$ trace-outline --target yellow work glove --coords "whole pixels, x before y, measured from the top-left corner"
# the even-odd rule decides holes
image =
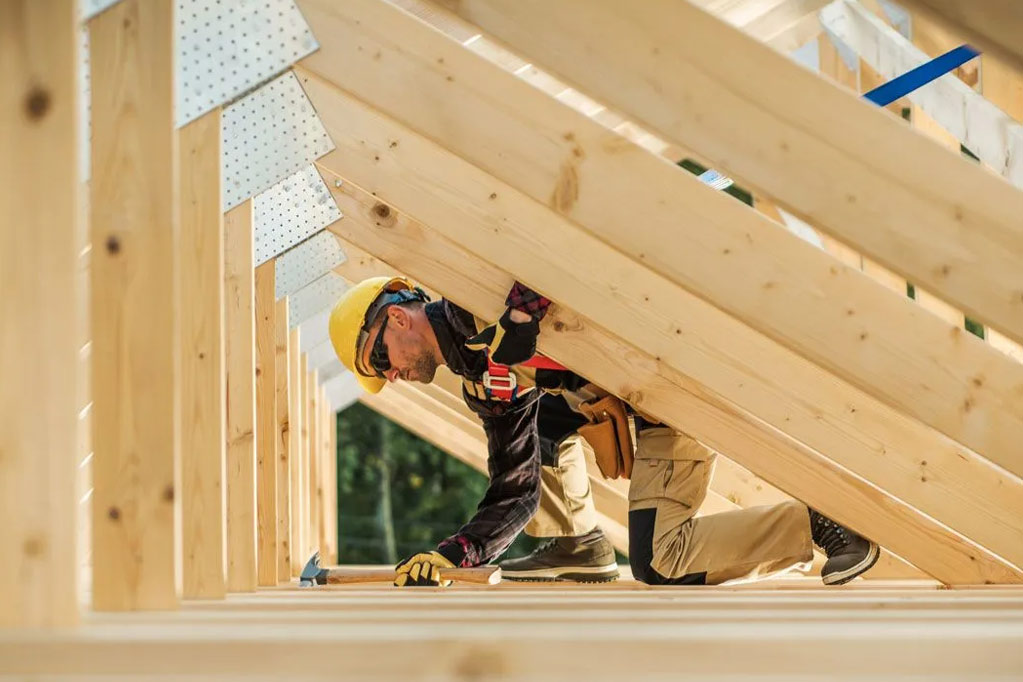
[[[485,328],[478,334],[466,340],[465,346],[471,350],[477,351],[488,350],[491,360],[495,363],[505,365],[515,365],[530,359],[536,353],[537,339],[540,329],[538,320],[520,311],[516,311],[520,319],[525,318],[522,322],[512,321],[512,308],[508,308],[498,322]]]
[[[431,551],[415,554],[396,566],[396,574],[394,585],[398,587],[419,586],[441,586],[445,587],[451,584],[451,580],[441,580],[440,573],[441,569],[449,568],[455,568],[454,564],[437,551]]]

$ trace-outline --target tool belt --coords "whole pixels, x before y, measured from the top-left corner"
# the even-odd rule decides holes
[[[611,394],[579,404],[579,411],[589,419],[590,423],[579,427],[578,432],[589,444],[594,452],[596,463],[602,475],[608,479],[631,478],[634,458],[634,447],[629,425],[629,418],[624,401]]]

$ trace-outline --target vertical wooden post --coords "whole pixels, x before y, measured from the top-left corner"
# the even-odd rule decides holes
[[[221,160],[221,116],[218,108],[180,129],[181,250],[179,288],[181,319],[181,479],[183,560],[183,597],[221,599],[226,593],[223,483],[226,443],[223,324],[224,248],[220,168]]]
[[[328,417],[330,412],[323,386],[318,384],[318,397],[320,413],[319,446],[319,483],[318,519],[320,530],[320,543],[321,551],[325,557],[331,557],[331,547],[329,529],[329,477],[329,438]]]
[[[247,200],[224,216],[225,246],[225,324],[227,419],[227,547],[228,556],[227,589],[233,592],[255,590],[257,584],[256,561],[256,505],[254,359],[255,341],[252,200]]]
[[[321,467],[320,428],[322,417],[320,413],[319,388],[317,383],[318,373],[314,370],[308,373],[309,391],[309,413],[310,417],[309,432],[309,474],[310,478],[309,513],[310,542],[313,551],[320,551],[323,555],[323,549],[320,545],[321,536],[319,511],[322,499],[322,493],[320,467]]]
[[[329,517],[330,527],[330,563],[335,564],[339,563],[339,535],[338,531],[340,507],[338,469],[337,413],[330,408],[328,420],[329,438],[328,437],[329,449],[328,461],[330,466],[329,486],[330,494]]]
[[[275,315],[276,401],[277,431],[277,478],[276,482],[278,526],[277,534],[278,546],[278,557],[277,582],[287,582],[291,576],[291,527],[290,422],[289,413],[290,387],[288,298],[284,297],[276,303]]]
[[[256,438],[257,460],[257,516],[258,538],[257,550],[258,584],[262,586],[275,586],[277,582],[277,477],[276,354],[275,291],[275,264],[272,259],[255,269],[256,307],[256,369],[257,434]]]
[[[70,0],[15,0],[0,3],[0,173],[0,272],[2,323],[0,327],[0,412],[0,540],[0,627],[57,627],[73,625],[78,618],[75,560],[76,477],[75,442],[77,414],[75,389],[80,381],[76,327],[79,210],[77,58],[78,24],[77,3]]]
[[[302,399],[302,386],[300,340],[300,330],[296,328],[289,333],[289,439],[291,496],[290,501],[291,533],[291,550],[293,557],[291,572],[292,577],[298,577],[307,558],[301,512],[303,501],[301,485],[303,465],[302,436],[304,413]]]
[[[303,560],[309,556],[313,550],[314,543],[311,536],[310,499],[310,470],[311,466],[310,437],[311,424],[313,416],[310,411],[310,388],[308,366],[308,357],[307,353],[302,353],[300,361],[302,426],[301,433],[301,493],[302,505],[300,511],[300,521],[302,529],[303,551]]]
[[[175,457],[179,445],[176,425],[177,391],[175,264],[178,246],[177,135],[174,122],[174,0],[123,0],[91,20],[92,165],[91,182],[92,273],[94,437],[93,607],[98,610],[172,609],[178,602],[180,539],[176,526]]]

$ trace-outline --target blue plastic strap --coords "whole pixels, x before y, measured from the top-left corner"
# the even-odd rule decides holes
[[[885,106],[897,100],[958,67],[979,55],[979,51],[968,45],[962,45],[864,94],[864,98],[879,106]]]

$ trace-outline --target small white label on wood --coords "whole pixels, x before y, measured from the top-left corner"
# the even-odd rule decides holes
[[[293,72],[289,72],[225,109],[222,117],[223,154],[222,158],[223,208],[225,212],[309,166],[315,160],[331,151],[334,146]]]
[[[321,231],[278,256],[275,263],[275,294],[278,299],[292,294],[316,279],[326,274],[345,261],[345,254],[333,233],[326,230]]]
[[[283,253],[317,233],[341,217],[341,213],[332,196],[315,167],[310,165],[283,180],[255,197],[253,204],[254,210],[254,258],[257,266]],[[293,293],[317,277],[309,277],[302,285],[294,287],[286,293]],[[336,252],[330,250],[324,260],[336,257]],[[319,277],[331,268],[326,268],[317,273]]]
[[[180,127],[273,77],[318,48],[317,42],[293,0],[178,0],[176,8],[176,125]]]
[[[289,322],[291,329],[317,314],[333,306],[342,294],[347,290],[347,286],[343,278],[335,273],[331,272],[308,285],[289,298]]]

